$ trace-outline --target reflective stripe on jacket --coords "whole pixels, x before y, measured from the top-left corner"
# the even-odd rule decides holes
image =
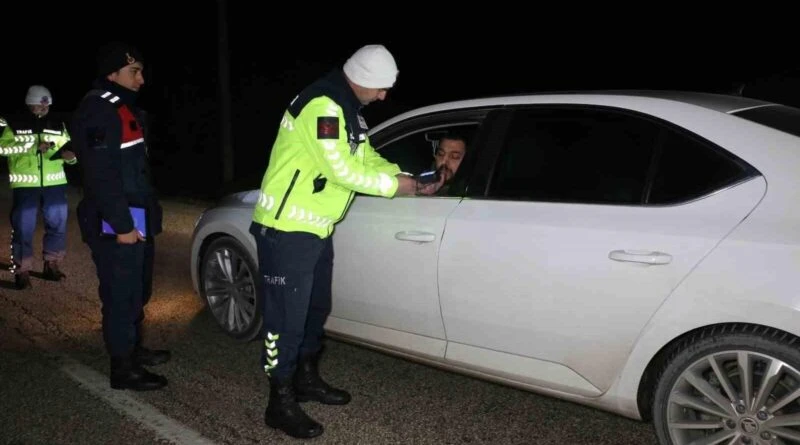
[[[312,85],[296,97],[284,114],[262,183],[259,198],[254,208],[253,221],[262,225],[285,231],[301,231],[313,233],[324,239],[331,235],[335,224],[343,218],[356,192],[378,196],[393,197],[398,187],[396,175],[400,173],[400,167],[382,158],[370,144],[365,121],[359,112],[360,105],[341,74],[335,71]]]
[[[64,124],[59,127],[47,121],[36,122],[34,116],[27,119],[11,122],[0,119],[0,156],[8,157],[10,188],[52,186],[66,184],[67,180],[63,167],[64,162],[70,165],[77,163],[77,158],[67,161],[60,158],[50,159],[55,153],[70,141],[70,136]],[[38,149],[40,142],[46,142],[52,144],[44,153],[40,153]],[[35,130],[34,125],[44,127]]]

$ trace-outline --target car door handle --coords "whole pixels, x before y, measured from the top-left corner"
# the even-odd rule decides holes
[[[403,231],[395,233],[395,237],[396,239],[404,241],[423,242],[431,242],[435,240],[435,234],[427,232],[417,231]]]
[[[620,250],[614,250],[609,253],[609,258],[613,260],[625,262],[634,262],[654,265],[667,264],[671,262],[672,256],[666,253],[654,251],[621,250]]]

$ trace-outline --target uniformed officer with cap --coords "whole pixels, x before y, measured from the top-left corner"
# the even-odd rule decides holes
[[[415,178],[402,174],[399,167],[381,157],[370,144],[367,125],[361,113],[362,106],[384,99],[395,83],[398,71],[394,58],[384,45],[366,45],[358,50],[344,63],[303,90],[291,103],[283,116],[262,183],[250,230],[256,239],[260,272],[263,280],[265,297],[262,360],[270,382],[269,400],[265,413],[265,423],[295,437],[309,438],[323,434],[323,427],[303,411],[297,402],[314,401],[330,405],[344,405],[352,399],[348,392],[331,386],[320,377],[318,366],[324,325],[331,308],[331,284],[334,253],[331,237],[335,224],[344,217],[356,193],[392,198],[399,195],[432,194],[441,186],[441,182],[422,186]]]
[[[164,387],[168,379],[143,368],[164,363],[170,359],[170,351],[146,349],[142,344],[142,327],[144,319],[144,306],[149,300],[152,289],[154,238],[162,231],[162,210],[151,182],[147,150],[147,129],[140,110],[135,105],[137,95],[144,82],[142,56],[136,48],[121,42],[113,42],[101,48],[97,58],[98,78],[83,99],[73,117],[72,128],[73,139],[82,160],[84,196],[78,207],[78,216],[83,240],[90,247],[97,272],[102,309],[103,338],[111,360],[110,386],[115,389],[152,390]]]

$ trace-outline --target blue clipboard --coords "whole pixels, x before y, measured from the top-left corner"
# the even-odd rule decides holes
[[[129,206],[129,207],[134,224],[134,228],[138,230],[145,239],[148,235],[147,230],[147,214],[146,209],[141,207]],[[116,236],[117,234],[106,220],[101,220],[101,234],[107,236]]]

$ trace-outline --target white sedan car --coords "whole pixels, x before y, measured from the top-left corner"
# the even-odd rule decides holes
[[[330,335],[422,362],[610,411],[630,418],[652,420],[661,444],[800,444],[800,130],[800,109],[746,98],[695,93],[625,91],[528,95],[467,100],[420,108],[398,116],[372,129],[370,139],[383,156],[413,174],[429,169],[437,142],[447,133],[467,136],[468,152],[445,196],[383,198],[360,195],[334,233],[333,310],[325,328]],[[248,232],[258,189],[229,196],[200,216],[194,233],[191,262],[194,285],[223,330],[237,339],[250,340],[260,334],[262,300],[254,240]]]

